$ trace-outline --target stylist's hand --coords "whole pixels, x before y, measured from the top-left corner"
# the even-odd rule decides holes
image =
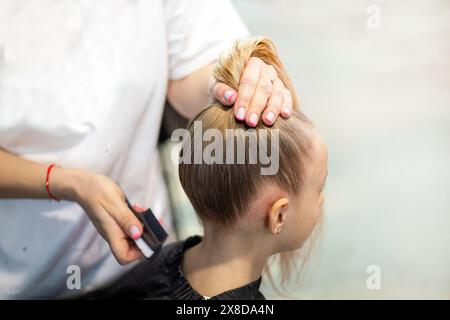
[[[219,82],[214,85],[213,90],[214,97],[226,105],[234,105],[234,111],[235,117],[239,120],[244,120],[249,126],[255,127],[258,123],[261,116],[263,121],[266,125],[272,125],[280,114],[287,119],[290,115],[292,110],[292,99],[290,93],[279,78],[274,68],[264,62],[260,58],[252,57],[247,63],[240,81],[239,87],[237,92],[225,84]]]
[[[109,178],[105,176],[78,169],[55,168],[52,174],[52,190],[56,196],[62,199],[74,201],[78,203],[85,211],[100,234],[108,243],[115,258],[121,264],[125,264],[140,259],[142,256],[139,250],[133,245],[131,238],[136,239],[140,237],[142,233],[142,226],[140,222],[128,207],[126,203],[124,194],[117,184]]]

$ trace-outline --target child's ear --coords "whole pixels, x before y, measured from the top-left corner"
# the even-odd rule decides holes
[[[272,206],[269,210],[268,217],[268,225],[269,231],[273,234],[279,234],[281,231],[286,217],[286,213],[289,201],[286,197],[283,197],[274,202]]]

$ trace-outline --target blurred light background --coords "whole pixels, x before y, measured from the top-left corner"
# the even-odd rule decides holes
[[[252,35],[266,35],[273,39],[296,87],[305,111],[316,124],[324,135],[329,147],[329,172],[326,195],[326,220],[321,245],[313,254],[308,272],[299,284],[290,283],[293,298],[341,298],[450,298],[450,21],[450,1],[409,1],[320,0],[312,1],[282,0],[235,0],[234,4],[251,30]],[[369,276],[367,267],[376,264],[381,270],[381,289],[369,290],[365,282]],[[278,296],[267,287],[264,292],[269,298]]]

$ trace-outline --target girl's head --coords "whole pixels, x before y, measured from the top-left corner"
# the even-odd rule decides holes
[[[179,167],[180,180],[183,187],[204,225],[205,233],[210,232],[235,234],[250,242],[261,245],[261,249],[270,254],[299,248],[309,236],[321,214],[321,209],[324,201],[323,188],[327,172],[327,149],[320,135],[314,126],[299,109],[295,93],[271,41],[264,38],[253,38],[237,42],[232,51],[220,59],[214,73],[216,80],[223,82],[237,90],[240,78],[246,63],[250,57],[258,57],[275,68],[279,77],[291,93],[293,102],[293,111],[289,119],[280,118],[270,127],[261,123],[253,129],[247,127],[245,123],[236,121],[232,109],[214,101],[195,117],[188,127],[190,136],[189,143],[183,146],[183,152],[189,152],[191,163],[182,162]],[[194,128],[195,121],[200,121],[203,132],[214,128],[221,136],[219,144],[223,149],[210,153],[212,139],[218,139],[218,135],[204,137],[200,143],[192,143],[197,137]],[[261,174],[261,169],[268,166],[259,152],[257,158],[251,156],[252,143],[256,141],[258,152],[268,150],[272,161],[277,161],[277,171],[268,175]],[[200,163],[194,161],[194,156],[199,153],[204,155],[213,153],[215,162],[204,158]],[[231,142],[234,146],[234,162],[230,163],[226,157]],[[237,163],[237,158],[243,154],[245,159],[243,163]],[[243,143],[243,149],[236,148],[239,143]]]

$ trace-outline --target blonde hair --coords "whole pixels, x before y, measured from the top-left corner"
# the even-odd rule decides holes
[[[213,74],[215,79],[237,90],[243,71],[248,60],[252,57],[256,57],[273,66],[284,85],[290,92],[293,102],[291,115],[289,119],[280,118],[271,126],[266,126],[262,121],[254,128],[257,136],[263,128],[268,134],[269,141],[275,129],[279,135],[279,169],[276,174],[264,176],[260,174],[260,169],[265,166],[259,161],[255,164],[250,164],[247,158],[245,164],[210,164],[180,163],[179,168],[179,174],[181,183],[194,208],[201,219],[224,225],[232,225],[240,216],[244,215],[255,196],[267,182],[275,183],[292,194],[297,194],[301,193],[303,174],[303,162],[307,154],[309,141],[304,130],[305,124],[310,122],[299,109],[297,98],[291,82],[282,63],[277,54],[274,44],[268,38],[252,38],[250,39],[237,41],[229,53],[222,56],[219,60]],[[241,134],[237,139],[248,139],[244,132],[248,129],[245,123],[236,121],[232,108],[221,104],[217,99],[211,103],[192,120],[187,127],[192,138],[194,134],[193,121],[202,121],[203,131],[211,128],[218,129],[225,137],[227,129],[242,129]],[[292,259],[292,253],[282,253],[279,258],[284,281],[288,277]],[[190,155],[195,153],[194,146],[190,145]],[[207,144],[203,143],[200,147],[204,149]],[[248,151],[248,142],[245,149]]]

